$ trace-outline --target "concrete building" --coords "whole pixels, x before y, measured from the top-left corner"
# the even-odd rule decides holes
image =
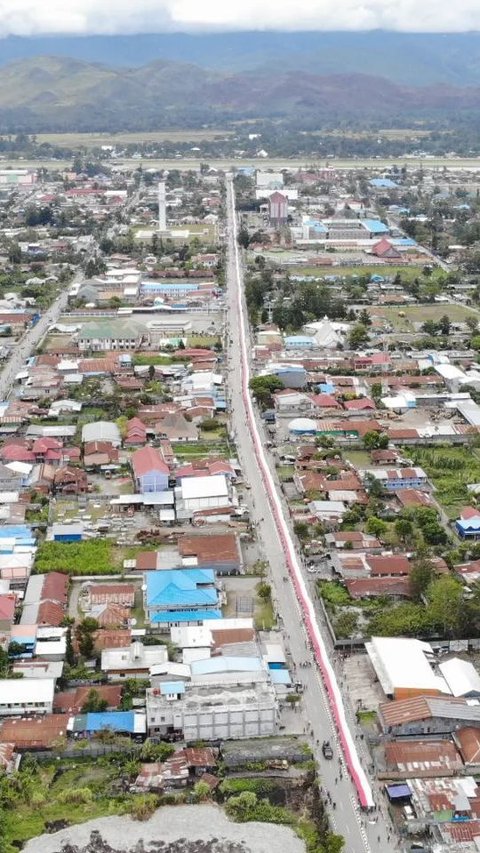
[[[111,681],[120,680],[128,678],[149,678],[152,666],[165,663],[168,659],[168,652],[166,646],[162,645],[143,646],[141,642],[136,641],[129,646],[103,649],[101,657],[101,669]]]
[[[382,688],[386,696],[401,699],[419,696],[450,694],[450,690],[443,676],[438,674],[433,666],[434,658],[432,647],[428,644],[415,639],[403,638],[372,637],[370,642],[366,643],[365,647]]]
[[[32,679],[26,678],[18,679],[0,679],[0,716],[22,716],[36,714],[52,714],[55,682],[54,678],[36,678]]]
[[[221,613],[219,605],[219,595],[215,585],[215,572],[211,569],[190,568],[188,569],[175,569],[152,572],[147,572],[145,576],[145,607],[150,623],[159,626],[167,628],[173,625],[187,624],[200,625],[204,619],[217,619],[221,617]]]
[[[128,321],[116,320],[106,320],[99,322],[84,324],[78,334],[78,346],[81,351],[133,351],[139,348],[143,341],[147,339],[146,329],[137,322],[130,319]]]
[[[270,195],[268,200],[269,220],[270,225],[274,227],[278,227],[286,224],[288,219],[288,198],[283,194],[277,191],[276,191]]]
[[[131,460],[134,476],[136,488],[141,494],[162,492],[168,489],[169,473],[169,469],[162,456],[159,451],[150,446],[145,446],[135,451],[132,455]]]

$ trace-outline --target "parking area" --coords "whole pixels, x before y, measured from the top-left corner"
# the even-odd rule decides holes
[[[376,711],[381,703],[387,700],[380,685],[376,679],[375,673],[368,657],[366,654],[356,654],[351,656],[347,656],[343,662],[343,681],[348,690],[351,706],[356,710],[361,709],[369,711]]]

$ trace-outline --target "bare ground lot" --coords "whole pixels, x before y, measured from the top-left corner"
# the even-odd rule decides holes
[[[305,853],[305,845],[289,827],[252,822],[243,824],[231,823],[219,807],[210,805],[194,805],[189,806],[166,806],[158,809],[149,821],[137,822],[128,817],[109,817],[96,820],[49,835],[44,835],[28,842],[24,848],[24,853],[61,853],[66,849],[73,853],[88,853],[92,850],[105,849],[99,846],[90,848],[91,832],[97,830],[104,842],[111,846],[111,853],[132,853],[142,848],[147,853],[219,853],[271,853],[284,850],[290,853]],[[140,847],[141,840],[144,846]]]

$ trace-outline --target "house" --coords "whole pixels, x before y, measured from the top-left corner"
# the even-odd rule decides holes
[[[111,465],[118,465],[119,459],[119,454],[118,450],[111,442],[105,441],[90,441],[84,443],[83,452],[83,461],[86,469],[93,469]]]
[[[29,580],[24,597],[20,625],[35,625],[53,627],[59,627],[65,617],[68,598],[69,576],[55,571],[40,575],[32,575]]]
[[[475,540],[480,539],[480,510],[471,507],[467,507],[462,510],[459,520],[458,518],[455,522],[455,529],[460,538],[470,540]]]
[[[446,736],[458,731],[465,727],[473,727],[480,730],[480,704],[472,703],[465,699],[446,696],[419,695],[415,697],[402,699],[380,704],[378,711],[378,718],[383,733],[394,737],[413,736],[426,736],[435,735]]]
[[[54,699],[53,708],[56,713],[73,714],[81,714],[92,690],[92,686],[88,685],[86,686],[80,686],[74,689],[55,694]],[[121,703],[122,695],[122,687],[119,685],[106,685],[98,684],[93,689],[100,700],[107,702],[106,710],[117,709]]]
[[[402,489],[415,489],[419,488],[428,489],[429,487],[427,475],[423,469],[419,467],[413,468],[385,469],[370,469],[369,474],[381,482],[385,489],[392,492]]]
[[[84,424],[82,428],[82,442],[84,445],[92,442],[108,442],[116,448],[121,446],[121,438],[120,431],[116,423],[107,421],[97,421]]]
[[[88,323],[83,324],[78,336],[78,346],[81,351],[134,351],[140,348],[143,341],[148,339],[145,327],[131,319],[127,320],[105,320],[100,322]]]
[[[128,447],[131,446],[143,446],[146,444],[147,436],[147,429],[145,425],[138,417],[133,417],[127,423],[127,434],[124,440],[124,446]]]
[[[158,645],[144,646],[140,641],[135,641],[129,646],[124,647],[104,648],[101,654],[101,669],[109,681],[120,681],[126,678],[148,678],[152,667],[166,663],[168,659],[168,651],[166,645]]]
[[[0,594],[0,647],[5,644],[8,645],[8,639],[10,635],[10,631],[14,621],[17,602],[17,596],[13,593],[8,592]]]
[[[6,720],[1,724],[0,733],[0,741],[13,743],[17,751],[47,750],[52,748],[67,737],[68,713],[46,713],[41,717],[29,717],[17,719]]]
[[[169,627],[176,624],[199,624],[206,619],[217,619],[221,617],[221,612],[219,606],[219,595],[215,585],[215,572],[211,569],[182,569],[148,572],[145,576],[145,607],[149,621],[153,625]]]
[[[415,639],[390,637],[373,637],[365,645],[366,650],[385,695],[397,699],[407,699],[411,697],[421,697],[450,694],[450,690],[444,677],[434,668],[434,657],[432,648],[429,644]]]
[[[371,450],[370,456],[371,460],[374,465],[393,465],[397,464],[400,460],[400,455],[398,451],[394,449],[390,449],[385,449]]]
[[[403,576],[408,577],[411,570],[411,565],[409,559],[404,555],[394,554],[392,555],[367,555],[365,559],[367,566],[370,570],[371,576],[375,577],[384,576],[382,577]]]
[[[0,492],[13,492],[21,490],[24,484],[24,481],[21,473],[11,469],[9,466],[13,464],[26,464],[24,463],[7,463],[7,465],[0,464]]]
[[[21,716],[32,714],[39,715],[52,713],[55,682],[53,678],[36,679],[25,678],[15,679],[0,679],[0,716],[6,717]]]
[[[381,576],[373,578],[353,578],[345,580],[345,585],[351,598],[360,600],[366,598],[376,598],[384,596],[395,599],[403,599],[411,597],[411,589],[408,577],[387,577]]]
[[[88,608],[96,605],[117,604],[130,608],[134,606],[135,594],[135,585],[126,583],[92,583],[87,585],[87,596]]]
[[[242,559],[238,539],[235,533],[225,533],[223,534],[201,535],[184,535],[179,539],[178,548],[184,567],[190,566],[213,567],[217,575],[239,574],[242,566]]]
[[[447,740],[429,740],[422,740],[394,741],[385,743],[384,752],[386,768],[390,778],[401,779],[411,778],[413,773],[420,778],[441,777],[456,775],[462,771],[463,765],[461,756],[455,744]]]
[[[126,734],[143,739],[146,732],[146,717],[144,712],[136,711],[117,711],[91,712],[75,716],[69,718],[68,727],[68,732],[76,736],[86,736],[93,735],[105,730],[122,734]]]
[[[67,465],[56,470],[54,475],[53,488],[55,494],[68,495],[76,495],[88,492],[89,488],[88,480],[86,472],[82,469]]]
[[[228,516],[234,503],[234,492],[224,474],[218,474],[213,476],[187,477],[182,480],[179,486],[175,488],[177,519],[184,519],[191,518],[196,513],[218,509],[226,509]]]
[[[96,620],[100,628],[110,629],[122,627],[128,625],[131,615],[130,609],[119,604],[111,603],[106,603],[92,606],[89,611],[89,615]]]
[[[145,446],[133,452],[131,459],[131,463],[134,475],[135,483],[137,489],[141,494],[162,492],[168,489],[169,475],[169,469],[162,456],[159,451],[149,446]]]
[[[157,437],[161,439],[166,439],[172,442],[194,442],[198,441],[198,428],[180,412],[167,414],[167,415],[155,425],[155,432]]]
[[[388,239],[383,238],[371,248],[371,254],[383,260],[397,260],[402,257],[401,254]]]

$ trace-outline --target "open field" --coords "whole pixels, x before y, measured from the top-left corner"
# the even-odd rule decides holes
[[[437,322],[446,314],[452,322],[463,322],[467,317],[472,316],[478,319],[478,314],[468,307],[450,303],[446,304],[428,304],[390,307],[366,306],[366,310],[373,316],[383,317],[391,323],[395,331],[406,332],[416,331],[414,324],[423,323],[429,320]]]
[[[393,278],[398,272],[402,277],[403,281],[410,281],[422,274],[422,265],[416,266],[371,264],[352,264],[327,267],[305,266],[290,267],[288,271],[290,275],[301,276],[309,276],[321,278],[335,276],[340,277],[381,275],[386,278]],[[437,266],[432,273],[431,280],[444,277],[445,273]],[[275,261],[275,257],[270,255],[269,260]],[[425,263],[429,262],[430,258],[425,258]]]
[[[216,139],[221,139],[233,135],[233,131],[222,130],[185,129],[181,130],[171,130],[146,132],[102,133],[46,133],[37,135],[38,144],[47,143],[63,148],[75,148],[79,147],[92,148],[99,147],[103,145],[112,146],[120,146],[130,144],[171,141],[172,142],[187,142],[210,141]]]
[[[174,162],[176,169],[182,171],[199,170],[202,161],[214,168],[227,170],[249,166],[254,168],[271,169],[322,168],[328,167],[343,170],[370,169],[378,171],[395,166],[399,167],[406,166],[409,170],[417,168],[480,171],[480,157],[454,159],[446,157],[418,158],[369,158],[347,159],[321,158],[267,158],[260,160],[256,158],[244,159],[211,159],[204,157],[200,159],[174,159],[124,158],[111,162],[116,168],[135,169],[139,167],[161,169],[171,169]],[[44,158],[40,160],[15,158],[11,159],[6,158],[0,161],[2,168],[43,168],[60,170],[71,167],[71,160],[57,160]]]

